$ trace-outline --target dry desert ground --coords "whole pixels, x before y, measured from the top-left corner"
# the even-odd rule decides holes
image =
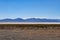
[[[0,23],[0,40],[60,40],[60,23],[57,23],[58,25],[56,25],[55,24],[50,26],[50,24],[48,24],[48,26],[44,24],[44,25],[41,25],[39,24],[39,25],[36,25],[36,24],[33,25],[33,24],[32,25],[27,25],[27,24],[23,25],[23,24],[20,25],[20,24],[18,25],[15,24],[14,23],[10,25],[10,24],[7,23],[7,24],[5,25],[5,23],[2,23],[2,24]],[[21,28],[20,26],[22,26]],[[31,24],[31,23],[28,23]],[[55,26],[53,27],[53,26]],[[51,27],[49,28],[49,27]],[[4,24],[4,25],[3,25]],[[8,24],[8,25],[7,24]],[[13,24],[14,24],[14,25]],[[24,26],[24,27],[23,27]]]
[[[41,29],[33,30],[35,29],[30,30],[30,29],[25,30],[24,28],[24,30],[16,29],[11,30],[5,29],[2,30],[1,28],[0,33],[0,40],[60,40],[60,29]]]

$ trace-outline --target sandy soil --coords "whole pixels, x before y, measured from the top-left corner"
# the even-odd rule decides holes
[[[21,30],[17,29],[13,30],[7,30],[3,29],[5,30],[0,30],[0,40],[60,40],[60,29],[43,29],[33,30],[27,29],[29,30]]]

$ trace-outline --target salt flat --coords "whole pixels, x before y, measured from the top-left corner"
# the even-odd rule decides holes
[[[60,24],[60,22],[0,22],[0,24]]]

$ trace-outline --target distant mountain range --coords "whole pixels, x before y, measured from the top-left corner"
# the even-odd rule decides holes
[[[46,19],[34,18],[23,19],[21,18],[18,18],[14,19],[4,19],[0,20],[0,22],[60,22],[60,19]]]

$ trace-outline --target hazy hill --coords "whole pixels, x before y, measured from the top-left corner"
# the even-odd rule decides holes
[[[60,19],[46,19],[34,18],[23,19],[21,18],[18,18],[14,19],[4,19],[0,20],[0,22],[60,22]]]

